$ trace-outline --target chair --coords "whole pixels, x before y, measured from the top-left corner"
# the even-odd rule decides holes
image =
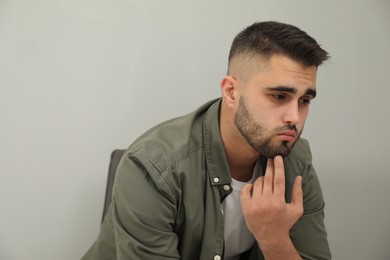
[[[116,149],[111,153],[111,157],[110,162],[108,173],[104,203],[102,218],[102,222],[107,213],[112,199],[112,192],[115,179],[116,171],[121,158],[125,152],[125,150],[121,149]]]

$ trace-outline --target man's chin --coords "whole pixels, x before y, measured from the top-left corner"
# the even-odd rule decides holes
[[[280,140],[268,139],[268,140],[256,143],[257,144],[253,143],[250,145],[262,156],[264,156],[271,159],[278,155],[282,156],[283,158],[287,156],[288,156],[298,139],[291,141]]]
[[[262,154],[268,158],[272,158],[271,159],[278,155],[282,156],[284,158],[291,152],[292,148],[295,143],[287,142],[283,142],[273,147],[270,147]]]

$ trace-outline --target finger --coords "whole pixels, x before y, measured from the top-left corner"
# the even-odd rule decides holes
[[[264,176],[259,176],[261,177],[257,178],[253,184],[252,191],[252,196],[253,198],[257,198],[262,195],[264,186]]]
[[[274,194],[277,195],[284,196],[285,194],[285,175],[283,159],[281,156],[276,156],[274,159],[274,178],[273,182],[274,190]]]
[[[263,188],[262,193],[265,194],[271,194],[273,190],[273,184],[274,166],[274,160],[272,159],[268,159],[265,174],[263,180]]]
[[[245,212],[247,208],[251,201],[251,192],[253,189],[253,184],[246,184],[240,191],[240,195],[241,207],[244,213],[244,210]]]
[[[303,205],[303,200],[302,183],[302,176],[297,176],[294,181],[291,194],[291,204],[302,205]]]

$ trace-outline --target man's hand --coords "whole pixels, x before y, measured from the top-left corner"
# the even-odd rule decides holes
[[[283,251],[291,249],[297,255],[295,248],[293,247],[289,236],[289,232],[291,228],[301,216],[303,213],[303,197],[301,184],[302,180],[301,176],[296,177],[292,188],[291,203],[286,203],[285,198],[285,177],[283,160],[281,156],[277,156],[273,159],[268,159],[265,176],[259,177],[253,184],[249,184],[243,187],[240,194],[242,211],[248,228],[255,237],[260,247],[265,255],[276,256],[274,251],[278,251],[283,254]],[[291,250],[289,258],[292,259]]]

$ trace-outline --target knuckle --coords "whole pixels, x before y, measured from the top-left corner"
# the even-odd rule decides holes
[[[302,216],[304,212],[303,206],[299,206],[297,207],[296,208],[296,214],[300,216]]]
[[[280,177],[275,177],[274,180],[274,184],[280,186],[281,185],[285,185],[285,181],[284,178]]]

